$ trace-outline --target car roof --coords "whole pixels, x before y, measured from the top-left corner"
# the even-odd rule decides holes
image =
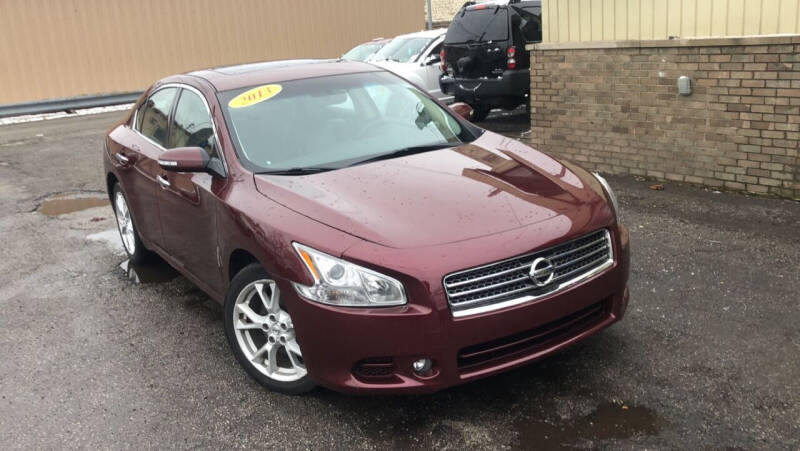
[[[474,4],[483,4],[492,5],[507,6],[511,5],[526,6],[541,6],[541,0],[523,0],[519,2],[513,2],[513,3],[509,0],[479,0],[474,2]],[[471,6],[468,1],[464,6]]]
[[[355,61],[324,59],[303,59],[301,60],[291,60],[271,61],[220,67],[191,72],[187,75],[198,77],[206,80],[218,91],[225,91],[239,88],[306,78],[311,78],[362,72],[382,71],[382,69],[373,65]]]
[[[423,37],[430,38],[435,38],[440,36],[446,34],[448,28],[440,28],[438,29],[428,30],[400,35],[399,35],[394,39],[401,38]]]

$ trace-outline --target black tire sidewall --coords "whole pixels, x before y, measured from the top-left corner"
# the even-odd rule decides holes
[[[253,366],[240,349],[235,333],[233,325],[234,312],[236,300],[240,293],[247,285],[256,280],[271,278],[261,265],[253,263],[247,266],[234,276],[232,280],[225,298],[223,318],[226,338],[236,359],[249,376],[265,387],[273,391],[291,395],[306,393],[314,388],[315,384],[308,374],[299,380],[291,382],[278,381],[271,379]],[[293,317],[292,321],[296,322]]]
[[[472,121],[481,121],[485,119],[491,111],[490,107],[483,105],[472,105],[473,111]]]

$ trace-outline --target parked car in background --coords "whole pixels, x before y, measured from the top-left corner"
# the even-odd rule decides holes
[[[389,42],[392,40],[390,39],[380,38],[376,38],[368,42],[360,44],[346,52],[341,58],[346,60],[355,61],[366,61],[373,55]]]
[[[438,29],[397,36],[371,57],[368,61],[397,74],[426,90],[430,94],[447,103],[452,102],[452,96],[442,93],[439,81],[442,73],[440,53],[446,29]]]
[[[453,18],[444,40],[442,55],[444,75],[441,79],[441,88],[443,92],[454,96],[455,101],[468,103],[474,108],[474,120],[482,120],[492,108],[512,109],[529,102],[530,84],[530,54],[525,48],[526,43],[541,42],[541,1],[501,1],[467,2]]]
[[[154,251],[223,306],[223,324],[232,353],[248,374],[269,389],[298,394],[319,384],[341,392],[429,393],[519,367],[571,345],[622,319],[628,303],[628,231],[618,220],[616,199],[604,179],[568,162],[561,162],[518,141],[481,129],[464,119],[471,110],[465,103],[443,108],[434,98],[398,76],[373,65],[358,62],[305,60],[261,63],[205,70],[163,78],[148,89],[125,119],[109,131],[102,154],[105,180],[126,253],[132,261],[141,261]]]

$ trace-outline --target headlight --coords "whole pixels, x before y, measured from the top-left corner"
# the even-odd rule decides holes
[[[617,199],[613,191],[607,181],[598,173],[593,173],[593,174],[606,191],[608,197],[612,204],[615,214],[619,214],[619,211]]]
[[[321,303],[340,306],[361,307],[372,307],[402,305],[407,302],[403,286],[399,281],[371,270],[326,254],[297,243],[292,244],[300,256],[301,260],[311,273],[315,281],[314,285],[308,286],[293,282],[294,289],[304,297]]]

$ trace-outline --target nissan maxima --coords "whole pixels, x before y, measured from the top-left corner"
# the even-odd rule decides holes
[[[269,389],[297,395],[319,385],[347,393],[409,393],[432,392],[525,365],[589,337],[622,318],[628,304],[629,244],[627,229],[618,221],[615,195],[601,176],[469,123],[471,108],[463,103],[447,107],[410,82],[373,65],[358,62],[305,60],[261,63],[205,70],[163,78],[146,91],[126,118],[108,133],[103,152],[106,182],[122,242],[130,260],[141,264],[156,253],[224,307],[224,329],[233,354],[246,372]]]

